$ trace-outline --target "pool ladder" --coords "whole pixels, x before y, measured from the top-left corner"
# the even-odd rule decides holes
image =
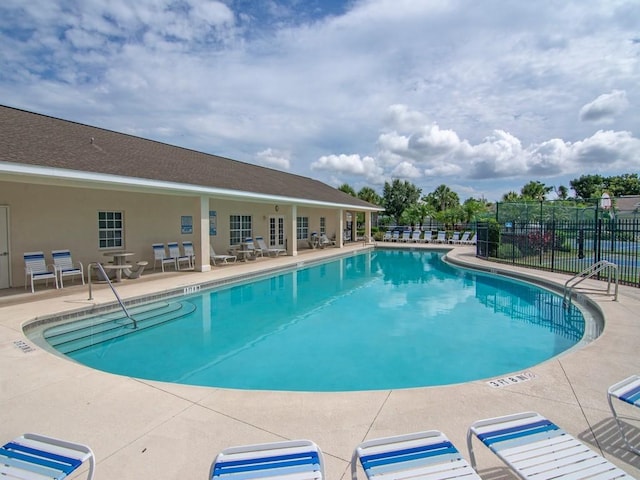
[[[134,329],[137,329],[137,323],[135,319],[131,316],[123,302],[114,287],[111,281],[107,275],[103,267],[100,263],[96,262],[97,263],[90,263],[88,267],[88,278],[89,296],[88,300],[93,300],[92,291],[92,274],[92,267],[96,267],[106,281],[112,291],[125,315],[132,323]]]
[[[618,266],[614,263],[610,262],[606,260],[602,260],[593,264],[568,280],[564,284],[563,306],[566,308],[570,305],[573,289],[579,284],[585,280],[593,277],[601,272],[606,270],[607,276],[607,285],[606,294],[611,295],[612,272],[614,275],[613,281],[615,285],[615,289],[613,295],[613,300],[617,302],[618,290]]]

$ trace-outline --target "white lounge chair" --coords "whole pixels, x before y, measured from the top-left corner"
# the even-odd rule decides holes
[[[426,431],[365,441],[356,447],[351,463],[352,480],[357,480],[357,461],[359,460],[367,478],[414,479],[422,478],[433,480],[480,480],[480,478],[456,448],[442,432],[435,430]]]
[[[468,244],[470,239],[471,232],[469,231],[465,231],[459,241],[460,244]]]
[[[160,243],[156,243],[152,245],[154,256],[154,272],[157,263],[160,263],[163,273],[165,270],[165,265],[170,265],[177,269],[175,258],[171,256],[167,256],[164,244]]]
[[[268,256],[274,255],[275,256],[282,254],[286,254],[286,250],[281,248],[272,247],[268,247],[263,237],[261,236],[256,236],[255,239],[259,249],[264,253],[267,253]]]
[[[424,233],[422,241],[425,243],[429,243],[434,241],[433,234],[433,232],[429,230],[428,230],[424,232]]]
[[[384,234],[383,239],[381,240],[386,241],[391,241],[392,239],[392,232],[390,231],[386,231]]]
[[[394,230],[392,234],[392,238],[391,240],[392,242],[396,242],[398,241],[400,237],[400,233],[398,230]]]
[[[181,254],[179,246],[177,242],[168,242],[167,245],[169,253],[169,257],[173,258],[175,262],[175,266],[176,270],[180,270],[180,264],[186,264],[188,269],[192,269],[191,257],[186,255]]]
[[[258,256],[264,257],[262,249],[256,247],[252,237],[246,237],[242,245],[244,250],[245,251],[250,252],[250,256],[251,255],[255,258]]]
[[[189,260],[191,268],[195,268],[195,253],[193,245],[194,244],[190,241],[185,241],[183,242],[182,243],[182,247],[184,255],[184,256],[189,258]]]
[[[4,478],[27,479],[64,479],[88,461],[89,467],[86,479],[90,480],[94,477],[95,459],[94,454],[89,446],[38,434],[26,433],[0,447],[0,474]]]
[[[411,235],[411,242],[418,243],[420,242],[421,236],[421,231],[419,230],[414,230]]]
[[[233,447],[227,448],[218,454],[212,463],[209,474],[209,479],[285,479],[314,479],[321,480],[325,478],[323,454],[316,444],[308,440],[292,440],[279,442]]]
[[[616,399],[636,407],[640,407],[640,375],[631,375],[625,379],[609,387],[607,397],[609,405],[619,430],[627,449],[640,456],[640,449],[631,445],[625,433],[613,404],[612,399]]]
[[[41,250],[37,252],[30,252],[24,253],[25,271],[25,290],[27,286],[27,280],[30,280],[31,290],[34,294],[34,282],[37,280],[46,280],[46,285],[48,285],[48,279],[54,279],[56,287],[58,289],[58,277],[55,268],[46,264],[44,254]]]
[[[322,234],[319,239],[319,246],[320,248],[324,248],[327,246],[335,246],[336,242],[335,241],[328,238],[326,234]]]
[[[67,249],[63,250],[52,250],[52,256],[54,263],[54,269],[58,276],[60,288],[63,288],[63,277],[73,277],[80,276],[83,286],[85,283],[83,265],[81,262],[73,262],[71,255],[70,250]]]
[[[574,480],[591,478],[604,479],[632,479],[626,473],[578,440],[541,415],[535,412],[526,412],[482,420],[473,423],[469,429],[467,436],[471,465],[476,468],[475,457],[472,446],[472,436],[476,437],[495,454],[523,480],[536,479],[540,480],[565,478]]]
[[[411,239],[411,230],[409,230],[405,229],[402,233],[402,235],[399,240],[406,243],[407,241],[408,243]]]
[[[459,244],[460,242],[460,232],[458,231],[454,231],[451,237],[448,241],[448,243],[453,244]]]
[[[226,264],[231,262],[235,263],[238,257],[234,255],[220,254],[216,254],[214,249],[210,244],[210,259],[214,266],[216,265],[216,261]]]
[[[446,232],[444,231],[438,231],[437,236],[433,241],[435,243],[446,243]]]

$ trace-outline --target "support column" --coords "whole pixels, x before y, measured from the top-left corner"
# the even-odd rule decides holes
[[[345,210],[341,209],[337,211],[338,219],[338,228],[336,234],[336,239],[338,247],[341,248],[344,246],[344,224]]]
[[[286,235],[288,246],[287,245],[288,254],[292,256],[297,256],[298,252],[297,243],[297,205],[291,205],[291,212],[290,221],[288,224]],[[287,225],[286,220],[284,225]]]
[[[365,222],[365,230],[364,234],[365,238],[365,243],[372,243],[373,240],[371,236],[372,216],[372,212],[366,212],[365,210],[364,214]]]
[[[209,197],[200,196],[200,202],[199,215],[194,223],[194,241],[195,263],[194,267],[196,271],[206,272],[211,270],[209,251]]]

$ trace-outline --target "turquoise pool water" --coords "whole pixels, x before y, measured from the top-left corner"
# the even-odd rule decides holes
[[[525,369],[559,354],[582,340],[586,320],[577,308],[563,309],[561,297],[544,289],[507,278],[455,268],[442,261],[442,252],[381,249],[252,281],[130,308],[140,327],[132,331],[129,321],[118,314],[85,319],[72,326],[53,327],[45,332],[45,338],[58,349],[80,363],[112,373],[153,380],[229,388],[304,391],[356,391],[442,385],[494,377]]]

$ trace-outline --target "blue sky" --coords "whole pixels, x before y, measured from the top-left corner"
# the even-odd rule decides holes
[[[425,195],[444,182],[463,199],[473,196],[494,200],[534,179],[556,187],[584,174],[615,175],[640,171],[640,2],[617,0],[538,1],[448,0],[135,0],[4,0],[0,5],[0,103],[7,105],[316,178],[336,187],[346,182],[357,190],[368,185],[381,193],[384,182],[397,178],[415,183]]]

